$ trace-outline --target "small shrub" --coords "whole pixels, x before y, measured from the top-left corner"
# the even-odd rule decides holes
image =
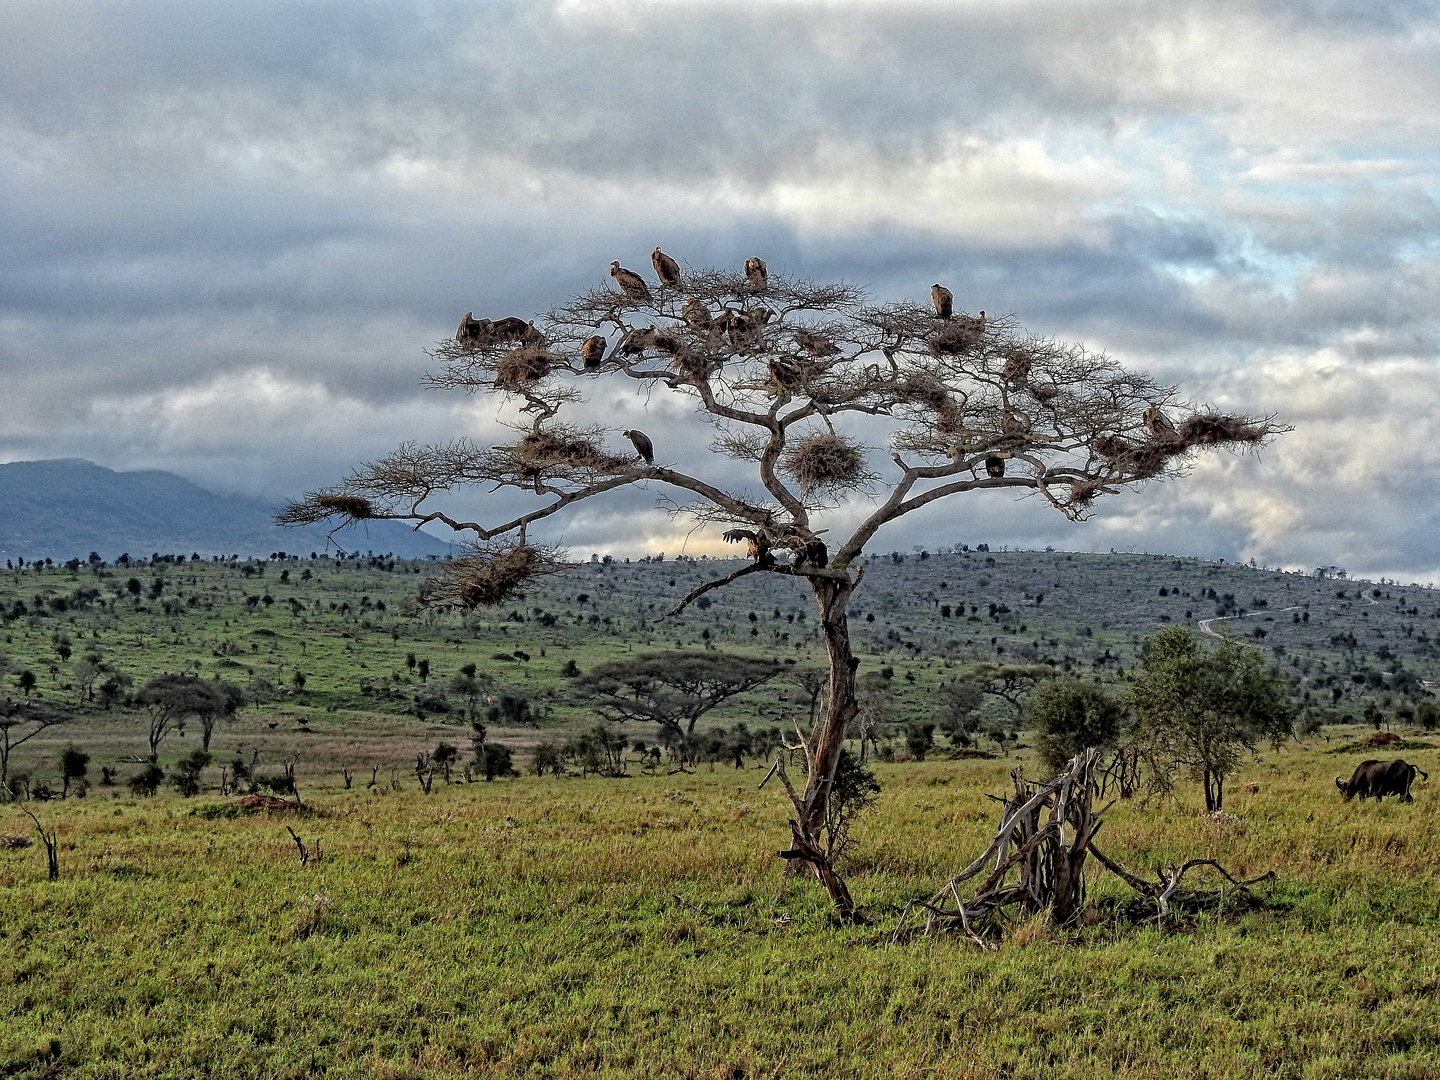
[[[165,778],[164,770],[155,763],[151,761],[138,773],[129,779],[128,785],[132,793],[138,796],[153,797]]]

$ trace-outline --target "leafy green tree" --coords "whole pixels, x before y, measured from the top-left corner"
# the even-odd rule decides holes
[[[62,776],[62,799],[67,797],[72,783],[79,785],[83,783],[87,775],[90,756],[73,743],[66,746],[62,752],[60,760],[60,768]]]
[[[1072,758],[1089,748],[1112,749],[1121,737],[1127,716],[1127,705],[1121,696],[1109,692],[1097,682],[1070,678],[1057,678],[1045,682],[1034,691],[1029,705],[1029,721],[1037,731],[1037,755],[1051,774],[1059,773]]]
[[[133,794],[140,796],[154,796],[165,777],[164,770],[151,760],[140,771],[129,779],[128,784]]]
[[[16,702],[7,697],[0,699],[0,788],[5,788],[10,781],[9,764],[12,751],[48,728],[63,721],[63,717],[36,711],[30,706]]]
[[[1203,784],[1207,811],[1222,809],[1225,778],[1235,770],[1245,753],[1253,753],[1261,741],[1279,742],[1292,731],[1294,713],[1284,676],[1266,664],[1260,652],[1228,638],[1213,650],[1205,650],[1187,627],[1170,627],[1149,638],[1142,647],[1142,671],[1134,686],[1133,697],[1147,756],[1161,779],[1180,771]]]
[[[203,771],[211,762],[211,756],[206,750],[196,749],[177,762],[171,772],[170,781],[185,798],[193,797],[201,791],[201,776]]]

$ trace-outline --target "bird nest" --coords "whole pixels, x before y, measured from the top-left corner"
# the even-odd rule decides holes
[[[782,461],[782,467],[806,495],[828,490],[854,489],[864,483],[870,476],[866,469],[866,456],[862,445],[840,435],[827,433],[809,436],[797,443],[787,451]]]
[[[548,353],[543,347],[527,345],[511,351],[501,358],[496,367],[496,385],[510,391],[519,391],[543,379],[549,371],[550,365]]]
[[[943,432],[952,432],[958,429],[962,418],[962,409],[952,396],[948,387],[939,379],[924,373],[917,373],[909,376],[902,385],[902,392],[906,401],[923,406],[935,413],[938,427]]]
[[[606,453],[592,434],[563,430],[533,431],[525,435],[514,447],[516,455],[527,465],[538,467],[564,465],[604,472],[623,471],[629,465],[629,460]]]
[[[561,550],[554,547],[523,543],[511,540],[472,546],[467,553],[446,563],[441,577],[430,582],[427,597],[431,603],[470,610],[480,606],[495,606],[524,595],[544,576],[566,569]]]
[[[1255,444],[1262,441],[1269,432],[1263,424],[1255,424],[1242,417],[1236,417],[1213,414],[1196,414],[1184,421],[1179,430],[1179,438],[1187,447],[1194,446],[1241,443]]]
[[[314,524],[339,515],[354,520],[363,520],[377,517],[377,512],[371,501],[359,496],[332,492],[321,492],[309,495],[304,501],[290,504],[276,518],[278,525],[303,525]]]

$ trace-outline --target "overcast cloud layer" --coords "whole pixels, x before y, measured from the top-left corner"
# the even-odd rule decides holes
[[[759,253],[776,269],[866,283],[877,297],[922,296],[941,279],[967,310],[1014,311],[1030,329],[1080,341],[1180,384],[1189,398],[1281,417],[1297,429],[1257,457],[1205,459],[1187,479],[1110,500],[1088,525],[1070,525],[1036,502],[990,497],[921,514],[880,535],[876,550],[963,542],[1173,552],[1440,580],[1439,216],[1435,165],[1440,122],[1440,18],[1433,3],[1005,0],[959,3],[635,2],[211,4],[10,0],[0,11],[0,460],[79,455],[114,468],[165,467],[213,488],[280,498],[328,481],[401,441],[496,433],[494,405],[421,389],[426,347],[452,331],[459,314],[531,314],[600,279],[612,257],[641,268],[656,242],[691,264],[734,263]],[[556,533],[579,552],[717,551],[652,510],[654,493],[638,493],[567,519]],[[603,398],[612,423],[642,425],[662,447],[702,446],[683,410],[654,398]]]

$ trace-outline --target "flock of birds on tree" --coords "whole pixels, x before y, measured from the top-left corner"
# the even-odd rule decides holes
[[[1137,478],[1156,474],[1163,460],[1193,445],[1256,437],[1226,418],[1207,418],[1222,422],[1222,429],[1208,433],[1189,430],[1201,417],[1190,418],[1183,432],[1154,404],[1143,412],[1143,424],[1150,434],[1153,462],[1136,464],[1137,447],[1116,436],[1102,436],[1092,442],[1091,450],[1116,463],[1130,463]],[[640,357],[649,349],[667,356],[683,370],[709,371],[681,336],[650,326],[628,330],[612,349],[608,337],[596,333],[584,339],[578,350],[585,371],[600,370],[609,356]],[[786,328],[796,344],[795,354],[766,357],[769,384],[752,387],[783,398],[804,391],[816,373],[826,368],[828,359],[842,350],[818,331],[796,326]],[[726,306],[715,315],[700,297],[690,296],[681,303],[680,315],[689,330],[712,346],[719,339],[738,351],[750,347],[775,314],[764,304],[738,311]],[[927,341],[934,353],[963,353],[981,339],[986,329],[986,311],[973,318],[956,314],[952,290],[937,282],[931,286],[931,303],[939,326]],[[544,350],[545,338],[532,322],[513,317],[496,320],[477,319],[467,311],[454,336],[464,349],[511,345]],[[608,271],[624,298],[635,305],[654,305],[657,299],[643,276],[614,260]],[[796,545],[796,537],[771,537],[765,531],[731,530],[724,539],[751,544],[754,559],[764,562],[771,547]],[[662,290],[681,290],[684,281],[679,263],[658,246],[651,252],[651,263]],[[1033,360],[1019,349],[1006,359],[1000,379],[1009,386],[1026,387]],[[1007,406],[1001,419],[1001,439],[1023,444],[1030,431],[1028,419]],[[766,292],[770,284],[765,261],[753,256],[744,262],[745,284],[753,295]],[[982,463],[987,478],[998,480],[1006,476],[1006,446],[995,444]],[[652,439],[633,428],[621,434],[631,442],[639,459],[652,466],[655,459]]]

